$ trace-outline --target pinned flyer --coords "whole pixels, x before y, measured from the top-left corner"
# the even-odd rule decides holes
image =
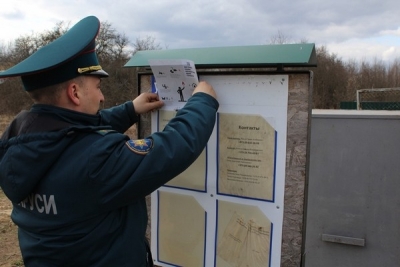
[[[199,84],[197,73],[195,67],[194,62],[189,60],[149,60],[149,64],[152,70],[156,83],[155,85],[159,96],[162,101],[164,101],[164,109],[178,109],[184,106],[184,105],[192,95],[195,88]]]

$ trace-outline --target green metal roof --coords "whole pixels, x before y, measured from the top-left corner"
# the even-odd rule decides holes
[[[225,67],[229,68],[238,67],[271,67],[275,66],[290,67],[313,67],[317,66],[315,48],[315,44],[283,44],[281,45],[268,45],[246,46],[219,47],[201,48],[178,49],[162,50],[146,50],[136,52],[132,57],[125,65],[125,67],[149,67],[149,59],[185,59],[193,61],[197,68],[208,68]]]

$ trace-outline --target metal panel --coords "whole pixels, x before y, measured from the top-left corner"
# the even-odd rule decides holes
[[[400,120],[398,112],[375,112],[369,111],[366,116],[361,112],[329,112],[325,115],[320,111],[312,117],[310,152],[310,163],[306,212],[306,227],[303,266],[310,267],[399,266],[400,260],[399,246],[398,238],[400,234],[400,193]]]
[[[286,44],[282,45],[268,45],[246,46],[217,47],[205,48],[172,49],[168,50],[148,50],[136,52],[132,57],[125,65],[125,67],[149,67],[149,59],[185,59],[192,60],[195,64],[197,68],[202,68],[245,67],[289,66],[294,67],[311,67],[317,65],[315,49],[315,44]]]

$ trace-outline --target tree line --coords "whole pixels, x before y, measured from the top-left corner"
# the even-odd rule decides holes
[[[400,58],[395,58],[388,63],[376,58],[372,62],[364,60],[359,61],[353,60],[343,61],[336,53],[329,53],[327,46],[316,46],[317,68],[309,68],[313,73],[313,108],[322,109],[339,109],[341,102],[356,102],[356,91],[362,89],[396,88],[400,88]],[[285,35],[282,31],[278,30],[276,34],[272,35],[269,40],[269,44],[307,43],[307,40],[304,38],[297,42],[291,40],[290,36]],[[390,101],[394,101],[394,95],[396,100],[400,102],[400,90],[399,93],[388,94],[385,96],[370,96],[381,100]]]
[[[362,89],[396,88],[400,88],[400,58],[394,58],[390,63],[386,63],[382,60],[376,59],[373,62],[363,61],[358,62],[354,60],[344,61],[335,54],[329,53],[325,46],[321,46],[316,48],[317,61],[318,67],[310,69],[314,72],[313,101],[313,108],[326,109],[338,109],[341,102],[345,102],[356,101],[356,91]],[[386,97],[386,102],[391,100]],[[399,97],[399,93],[397,93],[397,98]]]
[[[356,90],[371,88],[387,88],[400,87],[400,58],[395,58],[388,64],[378,59],[372,62],[364,61],[358,62],[354,60],[344,61],[336,54],[329,52],[326,46],[316,46],[316,52],[318,68],[307,68],[313,72],[313,108],[326,109],[338,109],[342,101],[356,101]],[[96,41],[96,49],[101,66],[111,75],[102,81],[102,90],[106,100],[103,106],[110,107],[134,98],[137,94],[137,77],[135,73],[139,69],[131,68],[122,68],[137,50],[157,50],[162,48],[153,37],[149,36],[142,38],[137,38],[132,45],[126,35],[118,32],[107,22],[102,22]],[[42,47],[64,34],[69,28],[69,24],[64,22],[58,22],[53,29],[39,33],[19,37],[13,42],[7,45],[0,45],[0,70],[6,69],[18,63]],[[10,78],[5,81],[0,81],[0,89],[3,96],[0,100],[0,114],[15,114],[24,109],[29,109],[32,104],[31,100],[22,88],[22,84],[19,78]],[[289,43],[287,37],[279,32],[277,36],[271,37],[271,43],[280,44]],[[303,40],[299,42],[307,42]]]

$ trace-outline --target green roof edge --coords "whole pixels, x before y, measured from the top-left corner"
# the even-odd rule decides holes
[[[149,59],[183,59],[192,60],[197,68],[234,67],[269,67],[273,66],[290,67],[317,67],[315,44],[311,43],[305,43],[303,44],[260,45],[248,46],[213,47],[203,48],[191,48],[163,50],[145,50],[136,52],[123,67],[149,67]]]

